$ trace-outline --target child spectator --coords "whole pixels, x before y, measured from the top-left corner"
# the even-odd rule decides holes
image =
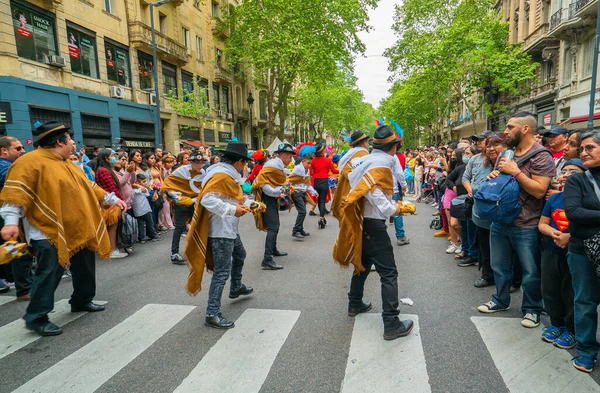
[[[137,188],[134,188],[133,206],[134,216],[137,220],[138,224],[138,239],[141,244],[146,243],[146,234],[153,241],[160,241],[154,225],[152,210],[148,200],[149,192],[146,187],[147,179],[146,175],[142,173],[138,173],[136,179]]]

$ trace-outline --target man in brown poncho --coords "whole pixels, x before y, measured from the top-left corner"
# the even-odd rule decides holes
[[[67,127],[52,120],[38,127],[39,137],[39,148],[15,161],[8,172],[5,185],[0,195],[0,213],[5,222],[1,235],[4,240],[15,239],[20,235],[19,224],[21,218],[26,239],[37,259],[37,267],[33,280],[29,304],[24,318],[27,328],[45,336],[56,335],[62,332],[60,328],[49,321],[48,315],[54,308],[54,292],[60,281],[65,267],[70,266],[74,289],[70,301],[72,312],[92,312],[105,310],[103,306],[92,303],[95,293],[95,252],[103,259],[109,259],[111,248],[101,210],[101,204],[113,204],[125,210],[127,205],[112,193],[108,194],[98,186],[87,179],[79,167],[69,160],[73,143]]]

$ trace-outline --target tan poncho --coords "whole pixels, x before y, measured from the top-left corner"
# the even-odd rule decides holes
[[[40,148],[21,157],[12,164],[7,174],[6,183],[0,195],[0,204],[14,204],[24,209],[24,216],[30,224],[39,230],[58,251],[58,260],[61,266],[68,266],[73,255],[82,249],[87,249],[97,252],[102,259],[110,259],[111,247],[101,209],[101,204],[106,193],[103,189],[88,180],[81,168],[67,160],[57,157],[46,149]]]
[[[200,202],[204,196],[209,193],[215,193],[234,200],[243,205],[245,198],[243,192],[239,184],[228,174],[224,172],[220,172],[215,174],[207,181],[198,197],[190,229],[188,234],[186,247],[184,252],[190,272],[186,286],[186,290],[190,295],[194,296],[200,292],[203,273],[205,268],[209,271],[214,271],[214,265],[212,251],[209,246],[208,240],[209,224],[209,212]]]
[[[268,184],[274,187],[277,187],[285,185],[287,180],[286,176],[283,171],[277,168],[264,166],[254,181],[252,185],[255,201],[262,202],[262,185]],[[266,231],[267,229],[262,214],[257,214],[255,217],[255,222],[256,228],[262,231]]]
[[[167,193],[172,191],[179,192],[184,196],[191,198],[197,197],[199,192],[192,190],[190,182],[194,184],[197,189],[201,189],[202,180],[196,181],[192,181],[195,177],[203,174],[203,172],[198,172],[190,169],[189,171],[185,168],[178,168],[178,169],[166,177],[161,188],[161,192],[165,192]]]
[[[341,222],[341,213],[340,211],[342,202],[350,191],[351,188],[348,176],[352,169],[351,159],[357,158],[365,156],[369,154],[364,148],[353,152],[349,152],[345,154],[352,154],[346,160],[340,163],[338,182],[336,191],[331,204],[331,211],[333,216]]]

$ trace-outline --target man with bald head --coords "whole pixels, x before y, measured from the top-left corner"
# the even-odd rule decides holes
[[[510,289],[513,273],[511,259],[513,252],[522,268],[523,274],[522,283],[523,297],[521,310],[524,316],[521,322],[522,326],[532,328],[539,326],[541,313],[543,306],[541,290],[539,232],[537,228],[544,204],[544,198],[551,179],[556,174],[552,154],[534,139],[537,123],[536,117],[528,112],[519,112],[511,117],[504,132],[508,147],[514,150],[514,161],[504,157],[500,159],[496,169],[490,174],[490,178],[496,178],[501,172],[513,176],[520,185],[519,201],[523,210],[511,224],[504,224],[493,222],[490,229],[491,266],[494,273],[496,292],[491,301],[478,307],[479,312],[490,313],[507,310],[510,304]]]

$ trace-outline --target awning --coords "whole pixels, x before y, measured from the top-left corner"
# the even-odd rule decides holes
[[[589,119],[589,115],[584,115],[580,116],[575,116],[570,118],[570,123],[572,123],[587,122]],[[596,120],[600,119],[600,112],[596,112],[593,116],[593,119]]]
[[[209,146],[205,144],[200,141],[188,140],[182,140],[181,142],[188,145],[195,147],[207,147]]]

